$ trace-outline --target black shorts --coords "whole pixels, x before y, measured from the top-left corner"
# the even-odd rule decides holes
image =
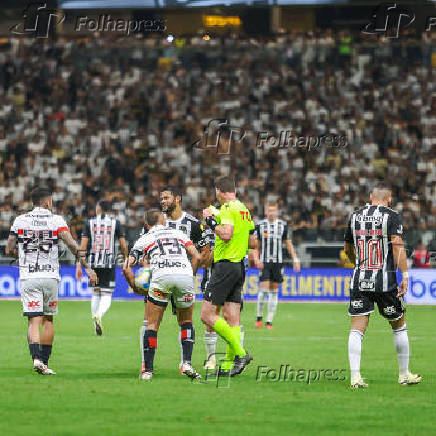
[[[400,318],[405,311],[405,309],[402,298],[397,297],[397,290],[393,290],[395,291],[383,292],[351,291],[350,296],[349,315],[353,316],[366,315],[374,312],[374,303],[377,303],[378,308],[381,315],[390,321],[394,321]]]
[[[211,302],[217,306],[223,306],[225,302],[242,303],[242,290],[245,279],[245,268],[243,262],[236,263],[226,261],[213,264],[211,276],[208,284],[204,293],[204,299]]]
[[[282,268],[282,264],[280,263],[264,263],[264,267],[261,274],[260,281],[268,281],[276,283],[282,283],[283,281]]]
[[[101,288],[110,289],[112,292],[115,287],[115,268],[94,268],[94,270],[98,278],[98,284],[94,287],[99,288]]]

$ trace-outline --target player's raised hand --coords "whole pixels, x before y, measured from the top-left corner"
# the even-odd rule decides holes
[[[403,278],[402,283],[401,281],[399,288],[398,286],[398,290],[397,297],[401,297],[405,295],[407,293],[408,289],[408,278]]]

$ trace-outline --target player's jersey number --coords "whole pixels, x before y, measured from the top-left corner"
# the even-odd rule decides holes
[[[359,261],[359,268],[363,270],[366,269],[380,269],[383,264],[382,252],[381,239],[371,239],[367,241],[361,239],[358,241]]]

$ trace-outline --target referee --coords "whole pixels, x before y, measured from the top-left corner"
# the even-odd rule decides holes
[[[205,292],[201,312],[201,319],[204,324],[214,330],[225,340],[228,345],[230,353],[234,356],[234,364],[230,373],[232,377],[241,373],[252,358],[240,344],[240,328],[239,321],[242,292],[245,276],[244,258],[247,252],[249,245],[255,247],[256,241],[254,233],[254,225],[249,211],[245,205],[236,198],[235,181],[230,177],[226,176],[216,180],[215,184],[216,196],[221,205],[221,209],[209,208],[203,210],[203,216],[207,224],[215,232],[215,243],[214,256],[211,276]],[[221,306],[223,310],[223,317],[218,316]]]

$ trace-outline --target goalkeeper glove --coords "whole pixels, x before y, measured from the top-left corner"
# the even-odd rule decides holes
[[[216,226],[218,225],[218,224],[215,217],[213,215],[211,216],[206,217],[205,221],[208,226],[214,231]]]

